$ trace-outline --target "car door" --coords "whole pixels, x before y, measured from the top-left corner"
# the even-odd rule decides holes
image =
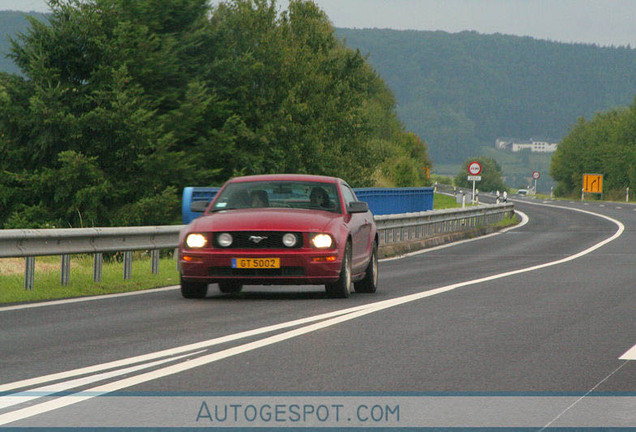
[[[347,213],[345,217],[352,239],[352,261],[354,273],[359,273],[365,269],[369,259],[368,255],[371,226],[371,216],[370,212],[362,213]],[[341,189],[345,206],[348,207],[350,203],[358,201],[351,187],[345,183],[341,183]]]

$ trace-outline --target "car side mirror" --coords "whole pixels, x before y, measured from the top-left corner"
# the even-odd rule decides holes
[[[193,212],[197,212],[202,213],[206,210],[209,204],[209,201],[205,201],[197,200],[199,201],[195,201],[191,202],[190,206],[190,210]]]
[[[351,202],[347,207],[347,212],[350,213],[365,213],[369,211],[369,207],[367,202],[359,201],[354,201],[356,202]]]

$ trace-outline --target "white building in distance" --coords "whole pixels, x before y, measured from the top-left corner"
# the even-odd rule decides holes
[[[552,153],[556,151],[558,147],[558,142],[554,142],[557,140],[552,140],[536,138],[532,138],[529,140],[522,140],[514,138],[498,138],[495,143],[495,147],[498,149],[514,152],[521,152],[519,151],[529,150],[534,153]]]

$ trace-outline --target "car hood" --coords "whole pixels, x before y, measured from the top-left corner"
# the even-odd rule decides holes
[[[194,221],[189,231],[197,231],[201,232],[216,231],[299,231],[317,232],[328,231],[328,227],[337,219],[342,218],[341,214],[332,212],[297,209],[264,208],[266,209],[247,209],[220,211],[199,218]]]

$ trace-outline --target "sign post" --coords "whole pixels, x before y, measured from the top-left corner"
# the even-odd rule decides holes
[[[534,192],[536,196],[537,190],[537,181],[540,177],[540,172],[538,171],[534,171],[532,175],[532,177],[534,180]]]
[[[475,202],[475,192],[476,186],[475,188],[476,181],[481,181],[481,176],[478,175],[482,172],[482,167],[480,163],[476,161],[474,161],[468,164],[468,171],[470,175],[468,176],[468,180],[473,182],[472,201],[473,205]]]

